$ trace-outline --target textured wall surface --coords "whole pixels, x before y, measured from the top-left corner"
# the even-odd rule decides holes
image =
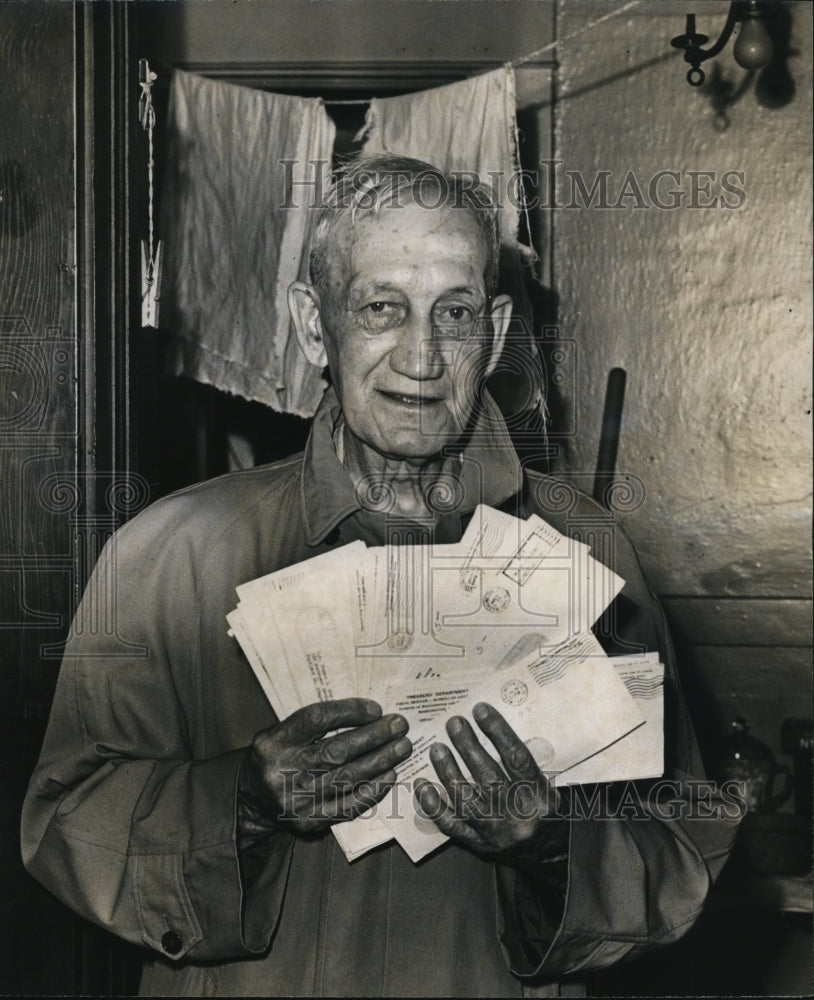
[[[511,59],[551,42],[554,4],[535,0],[461,0],[438,2],[423,0],[345,0],[329,3],[304,0],[240,0],[208,2],[165,0],[146,11],[145,24],[152,15],[157,29],[150,41],[156,58],[169,64],[230,62],[255,63],[328,62],[471,61]]]
[[[811,167],[812,11],[810,3],[793,3],[790,71],[797,89],[792,102],[770,110],[756,100],[755,83],[732,61],[732,42],[717,60],[723,88],[745,86],[742,95],[721,113],[712,105],[713,88],[692,89],[685,81],[685,66],[668,41],[684,29],[684,13],[698,5],[647,3],[571,40],[566,40],[600,12],[596,5],[565,0],[558,5],[559,89],[556,110],[557,199],[565,207],[553,209],[555,285],[560,296],[560,336],[578,341],[578,373],[574,397],[564,401],[578,421],[578,432],[559,465],[570,472],[595,468],[606,376],[614,365],[627,369],[628,381],[617,470],[640,477],[646,488],[645,504],[625,518],[653,585],[663,594],[804,597],[810,595],[811,479]],[[715,38],[723,22],[719,5],[700,5],[698,29]],[[591,205],[567,171],[579,173],[588,191],[605,170],[606,198],[598,187]],[[652,187],[653,176],[668,169],[679,176],[664,176]]]

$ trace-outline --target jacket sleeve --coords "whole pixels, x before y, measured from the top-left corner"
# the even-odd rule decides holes
[[[242,747],[209,754],[202,724],[197,595],[200,585],[191,541],[175,538],[173,524],[159,524],[149,510],[111,539],[98,562],[77,613],[66,648],[44,746],[25,801],[22,822],[22,853],[28,871],[75,911],[125,939],[155,949],[170,958],[217,959],[261,951],[268,944],[283,898],[293,842],[288,834],[276,834],[263,867],[248,893],[242,883],[236,845],[236,790]],[[256,918],[262,900],[263,920]]]
[[[568,856],[561,873],[565,893],[551,921],[551,900],[546,898],[545,877],[533,879],[507,865],[496,868],[500,943],[512,972],[532,982],[605,967],[659,945],[674,942],[688,930],[700,914],[710,888],[729,855],[742,814],[742,804],[736,796],[704,780],[704,770],[679,683],[673,647],[662,608],[645,583],[630,542],[616,525],[616,570],[627,582],[613,614],[596,628],[609,654],[630,651],[631,642],[646,650],[658,650],[665,667],[665,774],[663,780],[577,787],[564,795],[570,830]]]

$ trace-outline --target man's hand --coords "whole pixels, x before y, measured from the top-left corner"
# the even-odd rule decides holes
[[[421,814],[432,818],[443,833],[478,852],[511,864],[562,859],[568,844],[568,823],[556,815],[557,793],[541,773],[531,753],[498,711],[482,702],[472,711],[476,721],[498,752],[503,768],[486,752],[469,723],[461,717],[452,717],[447,724],[447,731],[454,746],[472,775],[472,782],[466,781],[452,752],[442,743],[431,748],[430,757],[447,794],[448,802],[444,802],[438,790],[429,782],[417,778],[415,793]]]
[[[247,750],[241,769],[238,792],[240,833],[244,843],[270,831],[286,829],[303,833],[315,832],[336,822],[351,819],[382,798],[396,780],[395,766],[409,757],[413,746],[404,736],[408,728],[407,721],[400,715],[381,716],[381,707],[374,701],[358,698],[313,703],[299,710],[278,724],[258,733]]]

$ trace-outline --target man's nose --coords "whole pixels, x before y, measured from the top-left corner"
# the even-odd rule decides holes
[[[396,372],[412,379],[421,381],[440,378],[447,364],[446,351],[440,342],[431,320],[415,318],[402,328],[399,340],[390,354],[390,366]]]

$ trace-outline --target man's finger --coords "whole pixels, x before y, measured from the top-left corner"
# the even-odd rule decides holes
[[[447,794],[450,802],[454,804],[454,817],[463,818],[465,814],[468,819],[483,812],[483,798],[488,802],[488,795],[483,795],[485,789],[474,784],[465,778],[452,752],[443,744],[435,744],[430,750],[430,759]]]
[[[314,746],[315,762],[332,766],[340,766],[371,751],[403,736],[408,730],[409,726],[406,719],[400,715],[389,715],[374,722],[338,733],[322,740]]]
[[[342,822],[351,820],[359,815],[376,803],[382,800],[395,784],[397,776],[395,771],[391,770],[383,773],[370,781],[356,783],[352,789],[339,798],[323,803],[323,813],[333,822]]]
[[[409,757],[412,751],[412,745],[408,739],[400,738],[370,752],[333,771],[327,772],[322,782],[323,795],[340,796],[351,792],[358,786],[383,780],[383,776]]]
[[[474,707],[473,715],[479,727],[487,736],[495,747],[507,772],[512,779],[533,780],[540,777],[540,770],[531,752],[500,713],[487,703],[479,703]]]
[[[464,820],[456,816],[454,810],[443,800],[435,787],[425,779],[417,778],[414,787],[414,794],[419,815],[434,822],[441,832],[475,850],[482,846],[480,837]]]
[[[292,822],[293,826],[303,832],[314,832],[334,823],[347,822],[357,817],[385,796],[395,784],[397,776],[394,770],[382,773],[376,780],[357,785],[353,791],[348,791],[335,798],[313,798],[307,803],[300,802],[291,804],[298,807],[282,817]]]
[[[482,787],[505,782],[506,778],[498,765],[481,744],[468,721],[460,717],[453,717],[447,723],[447,731],[455,748],[468,768],[475,782]]]
[[[322,737],[336,729],[366,725],[379,718],[382,713],[381,706],[373,700],[360,698],[348,698],[310,704],[298,710],[278,724],[274,733],[275,742],[291,746],[304,745]]]
[[[430,759],[439,778],[454,801],[457,792],[461,786],[468,784],[452,752],[443,744],[437,743],[430,749]]]

